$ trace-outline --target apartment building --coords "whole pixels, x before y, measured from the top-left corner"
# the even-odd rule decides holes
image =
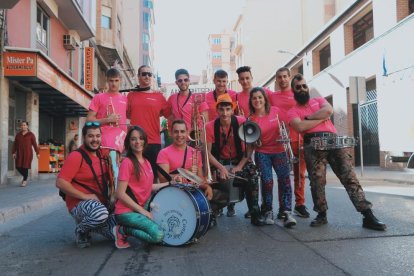
[[[400,167],[405,164],[391,163],[389,156],[400,156],[409,155],[414,150],[414,118],[410,115],[414,98],[412,91],[414,79],[414,61],[412,53],[414,42],[410,35],[414,29],[414,0],[392,0],[388,1],[374,0],[359,0],[351,4],[341,13],[336,16],[285,63],[283,65],[291,68],[293,74],[302,71],[311,88],[311,96],[324,96],[334,107],[333,121],[340,134],[359,137],[360,142],[355,149],[355,165],[361,165],[360,145],[362,141],[363,164],[385,167]],[[361,93],[358,98],[361,112],[358,112],[358,106],[350,77],[362,77],[365,93]],[[273,87],[275,79],[274,70],[268,72],[273,75],[263,82],[262,86]],[[361,119],[362,133],[359,132],[359,123],[358,114]]]

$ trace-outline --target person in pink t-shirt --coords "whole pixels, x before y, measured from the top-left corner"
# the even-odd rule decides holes
[[[297,74],[292,78],[291,85],[294,93],[294,97],[297,104],[288,112],[288,119],[293,128],[297,131],[304,134],[304,149],[307,168],[309,175],[311,189],[314,206],[313,210],[319,213],[309,226],[316,227],[327,224],[327,210],[328,208],[325,191],[326,181],[326,165],[329,163],[332,169],[345,188],[356,210],[364,216],[363,221],[363,227],[375,230],[382,231],[386,229],[386,225],[375,217],[371,209],[373,204],[365,199],[365,194],[355,174],[352,163],[352,158],[346,148],[335,148],[323,150],[315,149],[312,143],[312,139],[318,139],[323,138],[332,140],[327,144],[332,145],[336,138],[336,129],[329,118],[333,113],[333,107],[323,98],[314,98],[310,99],[309,88],[305,80],[301,74]]]
[[[161,150],[157,159],[157,164],[166,172],[171,175],[172,178],[175,182],[182,183],[184,179],[179,175],[178,168],[183,168],[192,172],[199,176],[200,178],[204,179],[202,167],[202,162],[201,153],[192,147],[187,145],[188,130],[184,120],[179,119],[172,122],[172,131],[173,144]],[[213,196],[213,190],[207,182],[200,185],[200,189],[204,190],[206,196],[208,200],[211,200]],[[160,171],[158,173],[160,181],[167,181]]]
[[[164,234],[162,230],[153,220],[152,214],[146,210],[152,191],[156,191],[165,186],[169,185],[169,183],[153,184],[154,176],[151,165],[148,160],[144,158],[143,153],[144,149],[148,142],[146,134],[142,128],[137,126],[132,126],[129,130],[124,143],[127,154],[126,158],[121,163],[119,174],[119,182],[116,191],[118,200],[115,205],[115,214],[118,225],[113,228],[113,233],[115,237],[115,244],[117,248],[127,248],[130,246],[127,240],[127,236],[132,236],[150,243],[159,243],[163,240]]]
[[[303,140],[300,134],[285,121],[286,126],[289,128],[289,135],[291,148],[294,156],[298,158],[298,162],[293,163],[294,183],[295,204],[294,213],[299,216],[307,219],[310,215],[305,205],[305,176],[306,166],[303,149]],[[280,90],[270,94],[269,99],[272,105],[278,107],[285,115],[296,103],[293,93],[290,86],[290,78],[291,76],[289,68],[283,67],[276,70],[276,83]]]
[[[219,117],[214,120],[207,123],[206,128],[207,150],[210,163],[212,167],[218,174],[219,186],[214,191],[215,197],[224,199],[224,203],[221,202],[212,206],[214,216],[218,215],[220,209],[227,205],[226,199],[230,196],[219,187],[224,184],[224,182],[231,177],[229,173],[235,174],[240,177],[247,179],[247,181],[241,181],[235,178],[232,185],[236,184],[242,187],[251,216],[251,224],[258,226],[264,226],[264,221],[258,204],[259,184],[259,178],[257,168],[250,159],[252,152],[251,144],[245,148],[238,134],[239,127],[247,120],[243,117],[233,115],[236,107],[229,94],[224,94],[218,97],[217,104],[217,109]],[[234,203],[229,203],[227,209],[227,216],[231,217],[235,216]]]
[[[235,111],[235,115],[242,116],[248,119],[250,113],[249,108],[249,103],[250,91],[253,87],[252,83],[253,77],[251,72],[251,68],[248,66],[242,66],[237,69],[236,72],[238,75],[238,81],[242,87],[242,91],[236,93],[234,97],[232,97],[233,101],[237,103],[237,108]],[[263,88],[268,96],[272,93],[269,89]]]
[[[168,118],[171,122],[175,120],[180,119],[184,120],[186,124],[191,133],[192,127],[194,112],[197,112],[197,115],[201,115],[205,117],[206,121],[208,121],[208,106],[204,99],[204,95],[199,93],[197,94],[192,93],[189,89],[190,83],[190,75],[186,69],[178,69],[175,74],[176,83],[180,91],[176,94],[171,95],[168,100],[168,106],[171,110],[171,114],[170,118]],[[201,122],[197,122],[200,128],[201,126]],[[197,108],[197,110],[193,109]]]
[[[227,88],[228,80],[228,75],[226,71],[222,70],[217,70],[214,74],[214,76],[213,81],[215,86],[215,90],[208,92],[205,97],[205,101],[207,104],[209,109],[208,110],[208,117],[209,121],[211,121],[217,118],[218,116],[216,108],[216,103],[219,96],[225,94],[229,94],[233,100],[235,98],[236,92],[232,90],[228,90]]]
[[[150,162],[154,171],[156,171],[156,161],[158,154],[161,149],[160,120],[161,115],[168,119],[171,113],[164,95],[159,91],[152,91],[151,88],[153,74],[151,69],[148,65],[143,65],[138,68],[138,75],[139,87],[129,92],[127,96],[128,100],[127,116],[130,120],[131,125],[137,125],[142,127],[148,135],[148,144],[145,149],[144,155]]]
[[[126,120],[127,98],[119,92],[119,89],[121,81],[121,74],[117,69],[111,68],[106,72],[106,76],[108,87],[108,92],[98,94],[94,96],[90,104],[87,119],[88,122],[98,122],[101,124],[102,136],[102,146],[111,148],[115,150],[120,154],[123,150],[127,128],[126,124]]]
[[[261,172],[262,192],[262,211],[265,215],[265,220],[266,224],[274,224],[273,213],[273,179],[272,166],[277,175],[278,182],[279,208],[278,219],[283,219],[285,227],[290,228],[296,225],[296,221],[291,215],[291,211],[292,191],[290,179],[290,165],[283,144],[277,140],[281,138],[279,131],[279,121],[281,121],[283,115],[278,107],[270,107],[270,103],[264,89],[260,87],[255,87],[250,91],[249,107],[251,116],[250,119],[259,125],[261,132],[260,141],[255,149],[255,162]]]

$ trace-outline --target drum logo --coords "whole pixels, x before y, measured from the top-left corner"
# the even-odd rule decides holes
[[[182,217],[182,214],[175,210],[170,210],[163,215],[166,217],[168,217],[167,222],[167,229],[163,229],[165,234],[166,238],[173,239],[180,239],[186,230],[187,223],[186,219],[179,220],[181,219],[178,217]]]

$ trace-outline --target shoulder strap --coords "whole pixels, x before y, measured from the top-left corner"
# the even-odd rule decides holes
[[[129,188],[129,184],[126,189],[126,192],[131,199],[136,203],[139,204],[138,200],[137,199],[133,193],[130,187]]]
[[[166,178],[169,183],[172,179],[170,175],[156,163],[155,162],[155,166],[158,171],[165,177],[163,178]]]
[[[187,147],[188,149],[187,145],[185,149],[183,163],[181,167],[184,168],[185,168],[185,166],[187,155]]]
[[[234,141],[236,149],[237,157],[240,160],[242,158],[243,152],[242,154],[242,149],[241,140],[238,134],[239,125],[236,116],[232,116],[231,119],[231,124],[233,129],[233,133]]]
[[[220,160],[220,120],[218,117],[214,122],[214,139],[215,137],[214,143],[212,146],[212,155],[218,160]]]

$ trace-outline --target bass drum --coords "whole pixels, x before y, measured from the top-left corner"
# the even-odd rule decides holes
[[[163,243],[170,246],[179,246],[195,242],[207,232],[211,219],[211,209],[208,201],[202,191],[190,185],[179,184],[171,186],[168,186],[161,189],[151,198],[149,205],[149,211],[152,213],[154,221],[161,227],[164,233]]]

